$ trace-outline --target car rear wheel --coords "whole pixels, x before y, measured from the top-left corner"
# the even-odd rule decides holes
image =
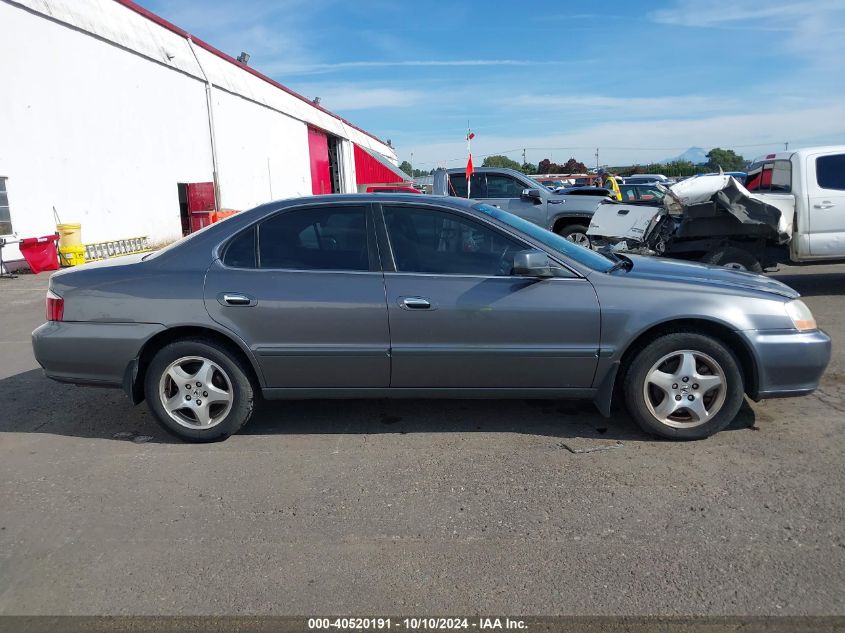
[[[171,343],[157,352],[147,370],[145,378],[145,396],[150,408],[160,424],[169,432],[187,441],[205,442],[222,440],[237,432],[250,418],[253,410],[254,392],[247,370],[237,358],[226,348],[212,341],[201,339],[190,339]]]
[[[573,224],[561,228],[558,232],[559,235],[572,242],[588,248],[590,247],[590,239],[587,233],[587,227],[580,224]]]
[[[720,341],[705,335],[690,333],[674,333],[660,337],[641,350],[634,358],[627,371],[624,384],[626,403],[633,418],[646,432],[670,439],[699,439],[707,437],[727,427],[736,416],[743,402],[744,389],[742,375],[736,358]]]

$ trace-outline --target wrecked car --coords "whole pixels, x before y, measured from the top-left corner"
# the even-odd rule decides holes
[[[593,215],[587,233],[593,248],[622,252],[696,260],[737,269],[757,272],[785,261],[802,262],[845,258],[845,150],[844,146],[836,148],[813,148],[767,155],[753,164],[748,173],[748,188],[728,174],[703,175],[661,189],[666,193],[660,204],[602,203]]]

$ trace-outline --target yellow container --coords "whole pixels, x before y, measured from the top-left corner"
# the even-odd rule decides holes
[[[80,245],[81,246],[60,246],[59,250],[61,263],[64,266],[75,266],[87,263],[86,262],[85,247]]]
[[[57,224],[56,228],[59,235],[59,244],[60,250],[64,247],[78,247],[82,245],[81,236],[81,224],[73,223],[66,224]]]

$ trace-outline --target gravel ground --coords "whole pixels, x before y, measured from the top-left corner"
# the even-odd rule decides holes
[[[746,405],[732,428],[700,443],[670,443],[647,438],[621,413],[606,421],[589,404],[539,401],[381,401],[276,403],[265,405],[241,434],[215,445],[183,445],[161,431],[143,405],[134,408],[121,392],[61,385],[45,379],[30,353],[29,332],[43,320],[46,274],[0,282],[0,614],[449,614],[460,613],[587,614],[728,614],[761,615],[845,614],[845,510],[843,506],[845,433],[845,265],[785,267],[774,275],[800,290],[834,343],[834,357],[820,390],[810,397]]]

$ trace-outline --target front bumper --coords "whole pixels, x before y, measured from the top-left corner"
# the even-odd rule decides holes
[[[740,332],[746,339],[755,357],[756,365],[756,387],[750,395],[756,400],[806,395],[815,391],[831,357],[831,338],[821,330],[802,332],[791,330],[766,331],[762,330]]]
[[[157,333],[164,330],[164,326],[157,324],[134,323],[54,322],[47,322],[32,332],[32,340],[34,355],[48,377],[58,381],[103,386],[122,387],[127,367],[138,355],[145,342]]]

